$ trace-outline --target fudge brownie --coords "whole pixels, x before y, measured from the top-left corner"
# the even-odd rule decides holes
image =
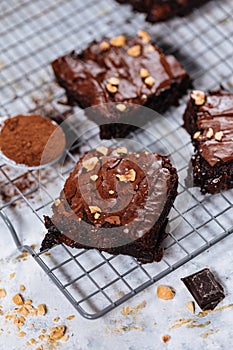
[[[153,23],[167,20],[173,17],[178,16],[183,16],[191,12],[194,8],[199,6],[205,3],[210,0],[116,0],[122,4],[131,4],[136,12],[137,11],[142,12],[147,14],[146,20]]]
[[[165,229],[167,222],[167,217],[177,194],[177,188],[178,178],[176,170],[171,164],[168,158],[149,152],[131,153],[125,148],[112,149],[101,146],[85,154],[78,162],[74,170],[67,179],[59,199],[55,201],[52,207],[53,213],[52,217],[45,216],[45,225],[48,231],[42,243],[41,250],[49,249],[56,244],[63,243],[71,247],[90,249],[94,248],[116,255],[121,254],[133,256],[140,262],[145,263],[161,260],[163,253],[161,242],[166,236]]]
[[[81,108],[86,109],[86,115],[100,126],[100,138],[107,139],[114,137],[124,137],[131,131],[145,123],[145,116],[142,111],[138,112],[139,105],[149,107],[161,113],[165,111],[169,106],[178,104],[178,99],[191,86],[191,81],[187,73],[173,55],[166,55],[157,47],[152,44],[150,34],[139,29],[137,36],[128,38],[122,35],[110,39],[105,37],[99,42],[94,42],[80,54],[73,52],[53,61],[52,65],[57,81],[66,91],[68,102],[72,104],[77,103]],[[90,109],[91,105],[97,107]]]
[[[194,184],[200,186],[202,193],[209,193],[213,194],[225,189],[233,188],[233,95],[224,91],[211,92],[207,94],[201,91],[193,90],[184,115],[184,126],[191,135],[195,150],[195,154],[192,159],[193,168]]]

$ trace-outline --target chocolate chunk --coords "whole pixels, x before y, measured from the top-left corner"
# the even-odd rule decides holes
[[[223,287],[217,282],[214,276],[211,271],[207,268],[204,269],[189,276],[185,277],[181,279],[184,283],[189,291],[192,295],[202,310],[213,310],[217,305],[225,296]]]

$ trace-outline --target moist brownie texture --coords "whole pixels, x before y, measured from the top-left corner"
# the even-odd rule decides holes
[[[122,4],[131,4],[134,10],[145,13],[147,14],[146,20],[153,23],[167,20],[175,16],[183,16],[191,12],[194,8],[199,6],[205,3],[210,0],[116,0]]]
[[[207,192],[213,194],[225,189],[233,188],[233,95],[224,91],[212,92],[206,95],[203,91],[191,91],[191,95],[184,116],[184,126],[191,135],[193,144],[195,149],[195,154],[192,159],[194,180],[194,184],[200,186],[203,194]]]
[[[160,113],[164,112],[169,106],[178,104],[178,98],[183,95],[191,84],[189,76],[173,55],[164,55],[160,49],[152,44],[150,36],[147,32],[139,30],[137,36],[128,39],[122,35],[110,39],[105,37],[99,42],[93,42],[89,47],[79,54],[73,52],[55,60],[52,65],[57,81],[66,91],[68,102],[72,104],[77,103],[81,108],[85,108],[87,116],[100,126],[100,138],[107,139],[114,137],[124,137],[132,130],[145,124],[145,115],[141,112],[137,113],[139,106],[149,107]],[[96,106],[96,108],[87,109],[92,106]]]
[[[63,243],[71,247],[91,249],[95,248],[116,255],[120,254],[131,255],[143,263],[161,260],[163,253],[161,242],[166,236],[165,230],[168,215],[177,194],[177,185],[178,179],[176,170],[171,164],[168,158],[151,152],[130,153],[125,148],[109,149],[101,146],[83,156],[79,161],[67,180],[58,200],[52,206],[53,214],[51,218],[45,216],[45,225],[48,231],[42,243],[41,250],[49,249],[56,244]]]

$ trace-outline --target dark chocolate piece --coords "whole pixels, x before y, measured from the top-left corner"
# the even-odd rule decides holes
[[[69,103],[76,103],[82,108],[86,109],[86,115],[100,126],[100,135],[102,139],[114,137],[124,137],[132,130],[145,124],[145,114],[136,112],[140,106],[149,107],[161,113],[171,106],[178,104],[178,99],[184,94],[191,84],[189,76],[173,55],[164,55],[160,49],[152,44],[149,34],[144,31],[138,31],[138,35],[129,39],[122,35],[111,39],[105,37],[99,42],[95,42],[79,54],[73,52],[55,60],[52,65],[57,81],[66,91]],[[95,109],[86,108],[96,105]]]
[[[173,17],[178,16],[183,16],[189,13],[196,7],[198,7],[210,0],[116,0],[122,4],[131,4],[134,10],[147,14],[146,20],[153,23],[167,20]]]
[[[167,217],[177,194],[177,185],[178,179],[176,171],[172,166],[168,158],[150,152],[130,153],[125,148],[113,149],[108,149],[104,147],[100,147],[83,156],[78,162],[75,169],[68,178],[58,200],[53,204],[53,214],[51,218],[45,216],[45,222],[48,232],[42,243],[42,250],[50,248],[56,244],[64,243],[72,247],[90,249],[94,248],[116,255],[121,254],[130,255],[145,263],[161,260],[163,253],[161,242],[166,237],[165,228],[167,221]]]
[[[223,300],[225,296],[223,287],[217,282],[214,276],[211,271],[207,268],[202,270],[191,275],[181,279],[198,304],[202,310],[213,310],[221,300]]]
[[[214,92],[207,94],[200,91],[192,91],[184,116],[184,126],[191,135],[195,150],[195,154],[192,159],[194,179],[194,184],[200,186],[202,193],[208,192],[213,194],[225,189],[233,188],[233,95],[223,91]]]

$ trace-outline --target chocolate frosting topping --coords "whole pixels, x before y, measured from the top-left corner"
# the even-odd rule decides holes
[[[228,94],[220,95],[222,94],[208,95],[205,102],[198,110],[196,124],[196,131],[200,131],[200,136],[195,140],[199,145],[199,152],[204,159],[212,166],[220,162],[225,162],[233,160],[233,95]]]
[[[152,96],[157,95],[162,91],[169,89],[174,83],[178,83],[187,76],[186,72],[172,55],[165,56],[160,49],[152,44],[149,35],[146,33],[144,37],[137,36],[132,38],[126,38],[121,35],[122,41],[117,47],[112,39],[107,38],[103,38],[101,42],[94,42],[80,54],[73,52],[57,59],[52,64],[52,66],[58,81],[67,91],[70,98],[84,108],[109,102],[145,104],[148,99]],[[117,78],[118,82],[113,85],[113,89],[108,90],[108,83],[111,78]],[[141,77],[141,69],[145,70],[149,73]]]

